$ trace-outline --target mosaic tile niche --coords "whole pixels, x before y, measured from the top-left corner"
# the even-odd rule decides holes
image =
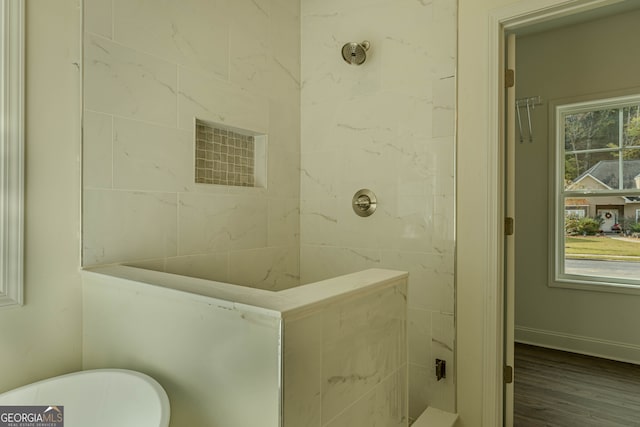
[[[265,154],[266,136],[247,130],[226,127],[221,125],[196,119],[195,146],[195,183],[248,187],[265,187]]]

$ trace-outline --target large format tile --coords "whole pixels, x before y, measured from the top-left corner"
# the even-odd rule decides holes
[[[268,199],[268,231],[267,242],[268,246],[282,246],[299,247],[299,228],[300,216],[299,201],[296,197],[289,199]]]
[[[112,178],[113,160],[112,152],[113,126],[113,117],[109,115],[86,111],[83,116],[83,144],[82,148],[83,160],[83,188],[111,188],[113,182]]]
[[[123,44],[177,64],[214,73],[224,78],[228,77],[229,39],[229,22],[222,13],[217,1],[181,0],[172,0],[159,2],[155,0],[114,0],[114,39]]]
[[[381,251],[382,266],[409,272],[409,297],[408,301],[409,307],[424,310],[452,312],[454,305],[454,254],[443,254],[419,252]]]
[[[300,269],[301,267],[301,283],[309,283],[363,270],[370,268],[384,268],[381,264],[380,253],[378,250],[360,248],[356,249],[328,246],[324,246],[308,245],[303,243],[301,246]]]
[[[175,65],[91,34],[85,34],[84,100],[86,109],[118,115],[134,119],[175,126],[176,122],[177,70]]]
[[[323,423],[332,419],[349,406],[354,403],[356,398],[363,395],[371,390],[390,374],[406,364],[407,359],[406,344],[406,295],[402,289],[394,287],[371,295],[332,306],[325,311],[323,325],[323,346],[322,361],[323,365],[322,414]]]
[[[408,421],[406,408],[407,402],[407,364],[399,369],[380,382],[377,386],[332,420],[322,425],[328,427],[405,427]]]
[[[165,262],[165,271],[169,273],[223,282],[228,282],[228,260],[229,256],[227,252],[216,253],[182,256],[167,258]]]
[[[112,6],[113,0],[84,0],[84,29],[89,32],[97,34],[108,38],[112,38]]]
[[[113,190],[85,190],[83,204],[83,266],[176,256],[176,224],[177,206],[175,194],[133,192]]]
[[[179,67],[179,93],[178,100],[179,128],[190,130],[194,125],[194,117],[232,127],[247,130],[261,134],[268,133],[269,104],[266,97],[253,94],[211,74]]]
[[[267,240],[267,202],[265,198],[257,198],[250,195],[216,195],[181,193],[179,197],[178,235],[179,255],[189,255],[220,251],[239,250],[265,247]]]
[[[234,26],[230,27],[229,42],[229,81],[241,88],[257,94],[267,95],[271,85],[270,55],[271,51],[268,38],[263,37],[257,37],[248,32],[244,26]]]
[[[291,77],[291,79],[299,84],[300,80],[300,1],[294,0],[272,0],[270,14],[271,23],[269,30],[269,36],[273,57]]]
[[[295,198],[299,197],[300,191],[299,168],[299,153],[295,151],[281,150],[274,147],[268,147],[267,172],[267,186],[270,196],[275,197],[280,197]]]
[[[277,291],[293,287],[299,285],[299,276],[298,249],[296,245],[292,247],[262,248],[257,248],[240,251],[233,251],[229,253],[229,282],[235,284],[268,290]]]
[[[194,185],[194,146],[192,132],[159,126],[131,120],[116,118],[114,126],[113,160],[114,188],[138,190],[172,192],[185,191]]]

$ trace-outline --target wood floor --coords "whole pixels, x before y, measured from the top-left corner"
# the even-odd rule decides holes
[[[640,366],[516,343],[515,358],[515,381],[514,394],[515,400],[514,421],[515,427],[595,427],[640,426]]]

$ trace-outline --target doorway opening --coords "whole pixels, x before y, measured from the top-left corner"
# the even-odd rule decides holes
[[[640,342],[634,342],[632,327],[624,323],[639,301],[640,295],[619,294],[608,288],[595,289],[576,285],[556,286],[555,270],[557,257],[553,254],[554,240],[559,232],[564,236],[564,227],[559,228],[556,214],[560,207],[554,194],[557,162],[553,152],[555,137],[552,107],[561,100],[581,99],[616,92],[634,90],[639,84],[623,79],[619,69],[628,57],[620,56],[615,60],[615,50],[625,48],[619,37],[615,43],[607,43],[606,39],[623,33],[625,21],[636,22],[640,17],[638,1],[591,1],[571,3],[551,10],[533,7],[518,15],[514,12],[497,20],[501,25],[501,37],[512,33],[516,42],[515,94],[506,94],[504,104],[506,121],[504,178],[505,193],[502,200],[506,216],[514,215],[516,224],[513,238],[505,238],[504,355],[505,366],[514,366],[514,342],[632,362],[640,362]],[[504,389],[504,426],[518,425],[514,418],[513,385],[507,384]],[[614,212],[605,211],[614,203],[602,201],[601,215],[621,216],[618,202]],[[542,101],[535,105],[518,106],[517,99],[534,99]],[[510,95],[516,110],[508,112]],[[621,323],[615,328],[611,328],[612,320]],[[518,379],[518,365],[513,376]],[[610,224],[612,235],[616,224]],[[507,211],[511,202],[513,211]]]

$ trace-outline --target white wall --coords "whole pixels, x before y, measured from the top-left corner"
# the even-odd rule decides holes
[[[129,261],[155,269],[272,289],[278,289],[298,284],[299,110],[299,4],[297,0],[205,2],[195,0],[159,2],[140,0],[86,0],[85,5],[84,151],[83,262],[85,266]],[[268,135],[268,181],[266,189],[194,184],[194,117]]]
[[[555,141],[549,137],[548,121],[550,104],[559,99],[569,99],[582,96],[607,97],[613,92],[628,90],[633,87],[640,88],[637,71],[640,66],[640,47],[635,38],[640,12],[635,11],[586,23],[519,38],[517,42],[517,97],[540,95],[546,103],[534,111],[533,126],[535,139],[533,143],[518,144],[516,148],[516,220],[519,225],[516,243],[516,339],[543,345],[638,362],[640,362],[640,338],[636,325],[640,324],[639,296],[567,289],[549,288],[547,284],[549,241],[546,230],[550,227],[548,215],[548,185],[553,173],[548,164],[548,155],[555,145]]]
[[[410,416],[415,417],[428,405],[451,411],[455,410],[454,387],[454,156],[456,50],[456,0],[419,2],[406,0],[346,1],[302,0],[302,79],[301,268],[302,282],[309,282],[369,267],[380,267],[409,271],[409,306]],[[377,210],[371,217],[361,218],[352,211],[351,198],[361,188],[371,189],[378,198]],[[344,43],[370,41],[367,61],[362,66],[350,66],[342,60],[340,51]],[[435,357],[447,360],[449,377],[439,382],[435,379]]]
[[[81,369],[81,294],[79,270],[80,192],[80,22],[80,0],[28,0],[26,4],[26,100],[25,252],[24,256],[25,306],[0,310],[0,364],[2,371],[0,378],[0,392],[41,379]]]

